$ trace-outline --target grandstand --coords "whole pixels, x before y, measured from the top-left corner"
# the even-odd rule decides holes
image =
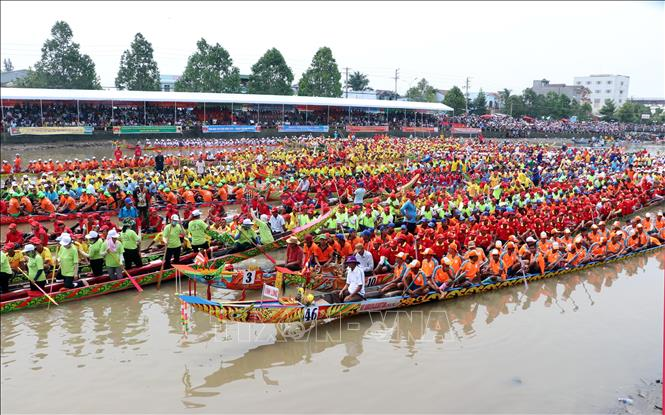
[[[359,132],[368,133],[390,132],[437,134],[441,121],[441,116],[453,109],[441,103],[292,96],[173,92],[0,88],[0,101],[2,112],[2,131],[11,135],[68,135],[110,133],[119,135],[132,134],[163,134],[172,133],[209,134],[278,132],[283,133],[330,133],[335,130],[351,133]]]

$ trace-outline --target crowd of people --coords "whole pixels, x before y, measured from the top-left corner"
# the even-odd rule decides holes
[[[417,276],[423,264],[418,261],[431,253],[445,271],[445,254],[451,250],[473,263],[464,269],[471,278],[457,280],[464,285],[488,274],[481,271],[486,257],[490,264],[496,248],[502,256],[511,245],[520,259],[520,272],[548,266],[546,251],[536,256],[531,248],[559,244],[558,252],[569,259],[581,249],[575,241],[581,237],[586,256],[600,231],[607,243],[618,234],[623,247],[632,246],[631,238],[638,238],[640,247],[661,243],[665,234],[663,215],[647,216],[628,227],[605,226],[610,220],[664,200],[665,158],[642,151],[630,153],[619,147],[597,149],[558,147],[540,144],[422,138],[408,139],[385,136],[344,139],[304,136],[281,140],[236,139],[234,147],[208,152],[210,157],[192,154],[182,163],[165,163],[170,156],[159,152],[149,157],[139,153],[119,159],[144,160],[143,166],[105,168],[95,164],[66,171],[49,170],[36,176],[9,175],[3,179],[0,213],[17,217],[39,213],[51,215],[53,229],[32,220],[30,232],[20,232],[14,224],[4,236],[3,280],[23,271],[22,264],[40,255],[46,271],[58,261],[80,263],[87,260],[96,276],[105,268],[113,278],[120,278],[118,269],[141,266],[140,247],[142,234],[154,234],[152,245],[166,249],[166,266],[179,261],[181,249],[205,249],[212,243],[224,242],[223,252],[232,252],[267,243],[335,208],[323,225],[323,237],[307,237],[300,253],[296,241],[290,239],[285,266],[294,269],[322,266],[354,256],[365,272],[392,272],[401,251]],[[67,288],[79,285],[70,265],[59,266]],[[53,241],[59,242],[58,260],[41,255]],[[516,263],[505,260],[502,276],[514,275]],[[76,223],[68,226],[57,214],[74,214]],[[230,216],[225,207],[236,203],[239,213]],[[268,203],[270,196],[279,198],[277,206]],[[211,207],[205,214],[199,207],[203,202]],[[460,269],[446,275],[457,279]],[[478,261],[472,261],[473,252],[478,252]]]
[[[46,103],[41,106],[37,104],[19,104],[3,108],[2,130],[14,127],[57,126],[91,126],[99,130],[108,130],[114,126],[135,125],[178,125],[187,130],[199,131],[203,125],[250,125],[259,126],[263,129],[275,129],[283,125],[327,125],[333,129],[344,130],[348,125],[359,126],[387,126],[391,130],[398,130],[403,127],[437,127],[445,130],[452,124],[480,128],[486,133],[499,133],[509,137],[525,137],[545,135],[570,134],[608,136],[614,139],[644,138],[649,139],[663,139],[665,135],[665,124],[645,124],[599,121],[600,120],[574,122],[568,119],[536,119],[529,117],[513,117],[501,114],[483,116],[470,114],[452,116],[435,113],[377,109],[371,110],[341,108],[314,107],[310,109],[292,106],[285,110],[282,106],[239,106],[235,109],[211,105],[205,111],[200,104],[193,108],[174,107],[170,104],[162,106],[158,104],[121,106],[86,104],[74,105],[59,103]]]

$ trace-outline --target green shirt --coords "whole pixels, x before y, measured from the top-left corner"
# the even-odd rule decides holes
[[[3,251],[0,251],[0,271],[1,273],[12,274],[12,270],[10,264],[8,255]]]
[[[163,231],[163,235],[167,242],[167,248],[176,248],[181,246],[180,234],[183,233],[184,235],[184,230],[180,224],[177,225],[169,224],[165,226]]]
[[[134,250],[138,248],[139,239],[138,235],[133,229],[128,229],[120,233],[120,239],[122,243],[124,249]]]
[[[109,251],[105,243],[102,249],[102,253],[104,256],[105,262],[105,266],[115,268],[122,266],[122,255],[124,252],[124,247],[121,241],[116,241],[116,251],[114,252]]]
[[[101,251],[104,244],[103,240],[101,239],[97,239],[94,243],[90,245],[88,251],[89,259],[92,260],[102,259],[103,257]]]
[[[259,237],[261,241],[261,244],[268,244],[273,242],[274,238],[270,229],[269,225],[264,222],[260,220],[255,220],[254,222],[258,227],[258,231]]]
[[[43,260],[40,254],[36,252],[33,257],[28,256],[27,268],[28,266],[28,278],[33,281],[41,281],[46,281],[46,276],[43,271],[44,269]],[[38,277],[37,275],[40,270],[42,271]]]
[[[61,247],[58,252],[58,260],[60,264],[61,268],[61,275],[65,277],[74,277],[79,263],[79,258],[77,248],[72,245],[69,248]]]
[[[188,230],[191,235],[192,239],[192,245],[202,245],[207,242],[206,233],[208,226],[203,220],[199,219],[194,220],[190,221],[188,226]]]
[[[238,231],[238,232],[236,236],[236,242],[239,244],[254,244],[257,236],[253,229],[247,229],[243,227],[241,227]]]

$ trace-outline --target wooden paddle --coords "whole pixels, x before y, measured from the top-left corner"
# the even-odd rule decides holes
[[[39,291],[42,292],[43,295],[47,297],[48,300],[57,306],[59,305],[52,297],[43,290],[40,286],[35,283],[37,282],[33,282],[33,284],[30,284],[38,288]],[[19,268],[17,269],[30,281],[32,281],[24,271]]]
[[[53,292],[52,291],[55,279],[55,273],[57,266],[59,250],[61,245],[58,243],[55,254],[54,253],[53,260],[53,268],[49,289],[49,294]],[[50,302],[47,307],[48,310],[50,307]]]
[[[143,291],[142,287],[140,286],[134,278],[134,277],[129,274],[127,270],[123,268],[123,271],[127,277],[128,277],[139,293]]]
[[[159,290],[161,286],[161,281],[164,270],[167,252],[167,248],[166,243],[164,249],[164,254],[162,258],[162,262],[160,270],[158,277],[157,285],[157,289]]]

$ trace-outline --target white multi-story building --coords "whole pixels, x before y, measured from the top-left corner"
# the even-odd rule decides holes
[[[628,99],[629,77],[622,75],[595,75],[576,77],[574,79],[574,85],[579,86],[584,86],[590,91],[589,98],[591,102],[593,113],[598,113],[607,99],[613,100],[617,108],[623,105]]]

